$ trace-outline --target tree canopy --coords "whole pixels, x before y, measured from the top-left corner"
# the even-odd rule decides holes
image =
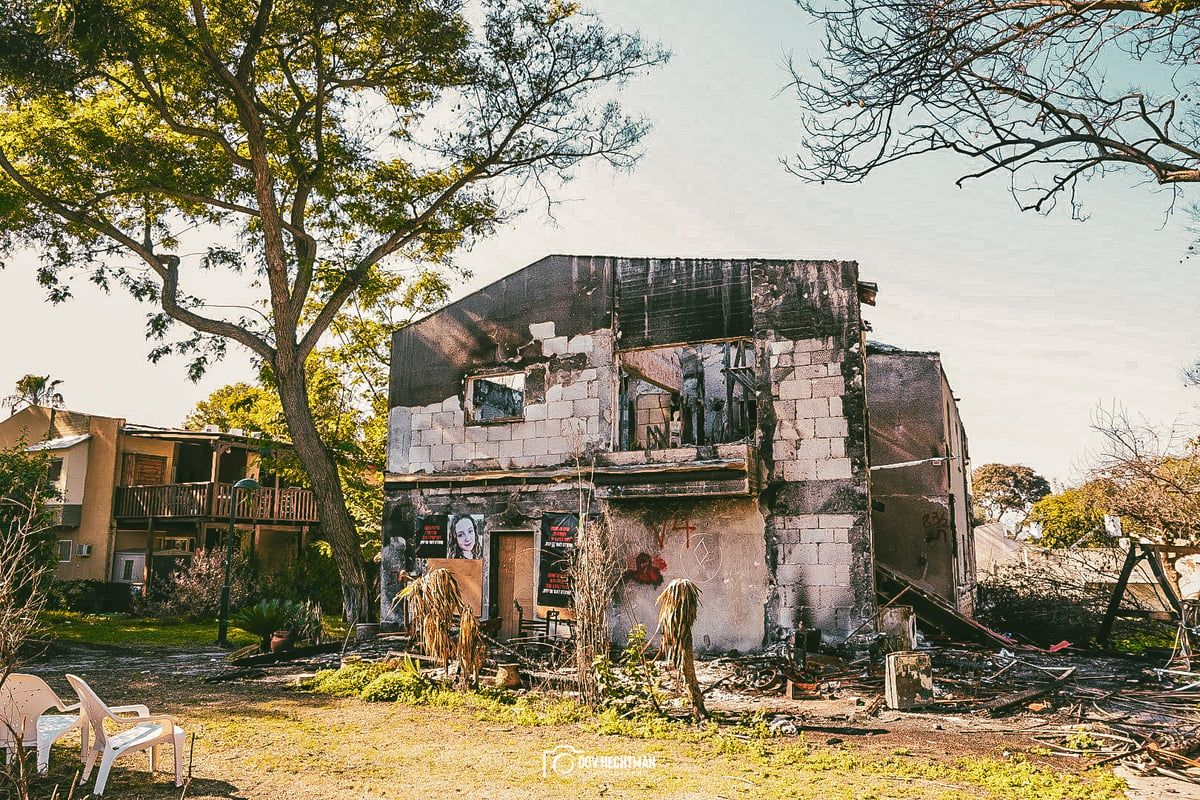
[[[1115,543],[1106,531],[1104,521],[1107,506],[1106,499],[1108,487],[1101,481],[1092,481],[1077,487],[1068,488],[1060,492],[1048,495],[1034,503],[1027,517],[1027,522],[1039,524],[1042,536],[1035,542],[1041,546],[1051,548],[1087,547],[1113,546]]]
[[[1075,205],[1078,180],[1124,168],[1158,184],[1177,188],[1200,180],[1200,86],[1200,6],[1192,2],[1105,0],[797,0],[800,6],[824,25],[826,53],[807,65],[791,64],[794,85],[806,113],[802,149],[789,168],[807,179],[858,182],[878,168],[915,156],[948,151],[977,161],[959,181],[1000,173],[1007,178],[1022,209],[1048,210],[1064,195]]]
[[[623,112],[611,95],[624,81],[663,63],[667,54],[633,34],[613,31],[564,0],[414,0],[397,3],[368,0],[227,0],[213,5],[204,0],[6,0],[0,31],[0,256],[32,244],[43,259],[37,276],[53,300],[67,299],[77,276],[157,305],[148,322],[152,359],[182,352],[194,378],[232,342],[250,351],[271,374],[293,443],[311,478],[322,521],[343,577],[348,618],[371,613],[357,535],[342,494],[334,456],[313,418],[306,365],[349,301],[405,267],[411,279],[454,262],[454,255],[554,188],[578,163],[597,159],[623,168],[633,164],[648,124]],[[243,284],[231,302],[222,303],[207,280],[217,273]]]
[[[64,401],[59,389],[63,381],[56,379],[52,379],[50,375],[42,376],[28,374],[17,380],[15,387],[15,392],[0,401],[0,405],[8,406],[14,414],[23,408],[31,406],[50,406],[61,407]]]
[[[1023,517],[1036,502],[1050,493],[1050,483],[1027,466],[990,463],[976,468],[972,475],[972,497],[974,504],[982,510],[984,522],[998,522],[1007,514],[1015,512]]]

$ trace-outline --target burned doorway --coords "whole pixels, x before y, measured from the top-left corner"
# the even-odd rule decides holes
[[[495,531],[493,535],[496,543],[495,598],[497,613],[503,621],[500,630],[501,639],[506,639],[518,635],[518,614],[514,603],[519,604],[527,620],[535,614],[535,535],[533,531]]]

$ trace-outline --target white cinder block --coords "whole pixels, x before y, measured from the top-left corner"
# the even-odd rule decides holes
[[[785,481],[792,482],[815,480],[817,479],[816,462],[812,460],[807,460],[803,461],[789,461],[783,463],[783,476]]]
[[[555,337],[555,322],[550,321],[539,323],[530,323],[529,330],[532,338],[538,340],[543,340]]]
[[[443,444],[431,445],[431,461],[437,464],[446,462],[451,460],[453,456],[452,445]]]
[[[520,440],[511,440],[507,441],[502,441],[498,442],[498,453],[497,457],[501,459],[512,459],[523,455],[523,442]]]
[[[816,435],[825,438],[836,438],[848,436],[848,423],[844,417],[830,417],[821,419],[815,421],[815,427]]]
[[[598,416],[600,412],[600,403],[598,398],[586,398],[573,401],[573,413],[575,417],[585,419],[591,417]]]
[[[412,428],[414,431],[421,430],[428,430],[431,426],[432,419],[430,414],[419,412],[415,412],[412,417]]]
[[[823,480],[842,479],[847,479],[852,477],[852,468],[850,458],[831,458],[824,461],[817,462],[817,474],[818,478]]]
[[[829,458],[829,440],[818,438],[800,440],[796,448],[796,458],[800,460],[823,460]]]
[[[452,411],[462,411],[461,401],[456,395],[445,399],[441,405],[441,411],[447,412]]]
[[[576,382],[562,387],[561,399],[574,401],[584,399],[588,397],[587,384],[580,382]]]
[[[545,419],[547,409],[545,404],[531,404],[525,406],[524,411],[525,421],[537,421]]]
[[[789,340],[784,340],[780,341],[774,341],[770,342],[770,350],[772,354],[788,353],[792,352],[795,347],[795,343]]]
[[[562,400],[564,388],[561,384],[553,384],[546,389],[545,398],[546,402],[556,402]]]
[[[811,384],[813,397],[828,397],[841,396],[845,390],[845,383],[843,377],[839,375],[835,377],[820,378],[812,380]]]
[[[547,419],[563,419],[571,417],[574,413],[574,403],[570,401],[560,401],[548,403],[547,414]]]
[[[842,398],[839,396],[834,397],[830,397],[828,401],[829,407],[829,412],[828,416],[835,417],[843,417],[844,415]]]
[[[796,414],[798,419],[805,418],[815,419],[829,416],[829,401],[824,397],[805,400],[796,400]]]
[[[567,350],[570,353],[591,353],[594,347],[593,337],[585,334],[576,336],[570,339]]]
[[[459,461],[468,461],[473,459],[476,455],[475,444],[464,442],[452,445],[452,460]]]
[[[546,455],[549,451],[549,440],[542,438],[530,438],[523,441],[523,455],[528,456],[539,456]]]
[[[811,383],[806,380],[784,380],[778,384],[779,392],[779,396],[781,400],[792,400],[807,399],[812,397],[813,389]]]
[[[820,527],[832,529],[848,529],[853,527],[859,520],[857,516],[852,514],[821,514],[819,518]]]
[[[511,426],[508,424],[486,426],[488,441],[509,441],[512,437]]]

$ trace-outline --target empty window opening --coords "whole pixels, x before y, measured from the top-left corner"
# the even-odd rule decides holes
[[[524,419],[524,411],[525,373],[520,373],[471,378],[468,391],[470,422],[495,422]]]

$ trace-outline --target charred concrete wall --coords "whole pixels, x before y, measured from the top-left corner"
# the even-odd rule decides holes
[[[870,410],[871,494],[876,556],[879,561],[946,600],[964,614],[972,614],[975,580],[974,542],[970,526],[969,466],[966,439],[953,395],[937,353],[917,353],[872,344],[867,358],[867,402]]]
[[[679,450],[655,450],[636,463],[612,462],[607,484],[598,487],[592,510],[608,510],[631,549],[628,580],[613,619],[621,632],[637,620],[652,626],[657,583],[684,576],[700,582],[706,604],[696,639],[704,650],[754,649],[806,627],[842,637],[873,617],[874,589],[867,477],[863,346],[856,265],[848,262],[621,259],[556,256],[545,259],[399,332],[394,340],[384,539],[384,611],[400,570],[422,571],[415,554],[416,528],[427,515],[482,516],[484,593],[494,596],[493,531],[540,530],[544,515],[578,512],[577,481],[594,488],[587,475],[575,472],[576,460],[621,449],[621,416],[639,411],[620,387],[645,377],[675,396],[671,408],[694,411],[693,438],[725,440],[745,431],[739,447],[762,458],[705,462],[707,447],[694,447],[694,464],[674,464]],[[714,409],[698,398],[689,406],[688,375],[739,371],[739,387],[702,393],[739,399],[741,429],[706,418]],[[482,379],[499,402],[480,420],[472,384]],[[688,349],[703,342],[721,352],[707,361]],[[655,356],[654,348],[677,348],[679,364]]]
[[[678,578],[689,578],[701,588],[701,607],[693,633],[697,649],[702,652],[749,651],[761,648],[765,635],[763,609],[770,593],[764,534],[764,521],[755,500],[706,500],[699,498],[687,501],[613,502],[608,505],[614,538],[621,548],[627,569],[610,620],[614,640],[622,641],[633,624],[640,623],[653,635],[657,617],[656,599],[664,584]],[[649,555],[651,570],[639,571],[639,555],[644,563]]]
[[[843,637],[874,616],[874,581],[868,497],[862,323],[859,309],[857,265],[852,262],[756,262],[753,273],[754,331],[759,369],[759,431],[766,476],[760,504],[765,523],[767,566],[773,587],[766,607],[767,640],[783,639],[798,628],[817,628]]]

